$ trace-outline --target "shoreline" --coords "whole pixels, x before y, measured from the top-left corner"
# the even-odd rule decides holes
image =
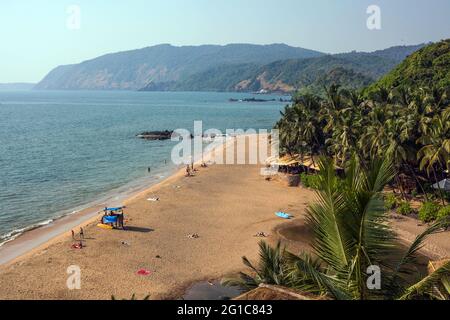
[[[113,295],[118,298],[126,298],[135,293],[137,298],[150,294],[153,299],[178,298],[194,284],[203,280],[215,280],[233,274],[243,269],[242,256],[247,256],[253,261],[257,259],[259,241],[263,240],[272,243],[279,238],[272,229],[286,222],[273,214],[281,209],[290,212],[300,221],[307,203],[313,199],[311,191],[288,187],[276,181],[268,182],[260,174],[261,165],[228,164],[212,164],[205,168],[198,166],[195,177],[184,177],[184,169],[180,170],[163,181],[127,199],[125,215],[127,230],[105,230],[97,227],[96,215],[84,223],[85,245],[81,251],[70,248],[74,242],[71,237],[70,230],[0,267],[0,299],[108,299]],[[82,269],[82,281],[81,290],[68,290],[66,283],[68,275],[66,268],[76,264]],[[136,272],[142,268],[152,271],[149,276],[140,276]],[[270,236],[262,239],[254,236],[262,230]],[[156,195],[161,199],[157,202],[151,202],[146,199]],[[195,233],[199,235],[199,239],[187,237]]]
[[[97,227],[97,215],[82,222],[85,238],[83,249],[77,250],[71,247],[74,242],[69,231],[62,233],[43,244],[5,264],[0,266],[0,299],[67,299],[71,300],[110,299],[112,294],[119,299],[128,299],[133,293],[139,299],[150,294],[152,299],[177,299],[188,293],[190,289],[198,283],[215,280],[234,275],[246,269],[242,261],[242,255],[255,263],[259,257],[258,245],[261,240],[273,245],[280,241],[292,252],[309,251],[311,231],[305,225],[305,211],[308,205],[316,199],[314,191],[304,188],[289,188],[282,179],[267,181],[260,174],[261,165],[235,164],[211,164],[206,168],[200,167],[197,160],[197,170],[195,177],[185,177],[183,168],[156,184],[127,198],[123,203],[127,208],[125,212],[126,230],[105,230]],[[81,273],[81,290],[71,290],[67,288],[68,270],[69,266],[79,266]],[[416,233],[414,222],[406,219],[395,224],[403,230],[410,226],[412,233]],[[273,214],[279,211],[289,212],[293,217],[290,221],[281,219]],[[233,138],[220,145],[225,149],[236,143]],[[444,238],[449,234],[433,235],[432,240]],[[147,198],[156,196],[161,200],[151,203]],[[144,276],[137,274],[142,269],[148,270],[149,274]],[[260,232],[267,233],[267,237],[255,237]],[[209,163],[212,151],[203,159]],[[193,234],[199,234],[198,238],[188,237]]]
[[[130,193],[113,193],[85,205],[78,206],[84,208],[68,214],[64,214],[51,219],[49,223],[40,225],[40,223],[30,226],[32,228],[22,232],[14,238],[8,241],[3,242],[0,246],[0,266],[7,266],[16,262],[26,257],[44,249],[61,238],[71,235],[71,230],[83,228],[92,223],[102,214],[105,207],[125,206],[130,202],[142,195],[157,189],[161,186],[183,176],[185,172],[185,165],[174,165],[168,172],[168,176],[161,180],[156,179],[149,184],[142,186]],[[205,154],[201,158],[201,154],[194,156],[194,165],[198,166],[203,161],[209,161],[215,150],[212,150]],[[222,146],[226,148],[227,144],[232,140],[226,140],[213,147],[216,148]],[[111,199],[109,206],[106,202]],[[30,228],[26,226],[24,229]]]
[[[67,236],[71,236],[71,230],[84,228],[98,219],[103,213],[106,203],[94,205],[73,213],[62,216],[58,218],[54,218],[49,224],[38,226],[32,229],[23,232],[18,237],[4,243],[0,248],[0,266],[7,266],[23,259],[30,255],[42,250],[56,242],[60,239]],[[183,174],[184,169],[177,169],[161,181],[148,185],[142,189],[128,195],[120,203],[125,206],[129,202],[143,194],[150,192],[155,188],[165,183],[169,182]]]

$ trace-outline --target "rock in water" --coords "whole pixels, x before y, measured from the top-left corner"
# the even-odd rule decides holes
[[[167,130],[163,131],[149,131],[143,132],[137,135],[137,137],[142,139],[149,140],[166,140],[171,139],[171,138],[173,131],[170,131]]]

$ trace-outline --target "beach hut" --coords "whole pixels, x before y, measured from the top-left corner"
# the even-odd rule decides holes
[[[450,191],[450,179],[445,179],[441,181],[432,185],[433,188],[438,190],[439,189],[445,191]]]
[[[271,158],[270,164],[273,166],[280,166],[280,171],[290,173],[297,173],[306,171],[310,172],[311,171],[316,172],[320,170],[317,164],[318,158],[314,156],[315,157],[307,156],[301,156],[297,154],[292,155],[286,155],[282,157],[278,158]]]

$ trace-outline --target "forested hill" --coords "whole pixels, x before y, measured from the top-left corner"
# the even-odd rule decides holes
[[[145,48],[109,54],[77,64],[60,66],[52,70],[35,88],[40,89],[72,89],[105,90],[117,89],[136,90],[150,84],[164,84],[178,81],[194,74],[223,65],[236,65],[247,63],[262,65],[278,60],[315,57],[323,55],[319,52],[301,48],[293,47],[283,44],[262,45],[244,44],[232,44],[224,46],[215,45],[187,46],[180,47],[164,44]]]
[[[371,53],[359,52],[354,52],[331,55],[324,55],[312,58],[279,60],[265,65],[254,64],[222,65],[191,75],[178,81],[157,84],[153,82],[149,83],[143,90],[206,91],[255,91],[266,90],[272,92],[290,92],[298,90],[304,90],[321,91],[324,85],[338,83],[344,87],[355,88],[362,88],[372,83],[390,71],[409,55],[422,47],[423,45],[415,46],[400,46],[376,51]]]
[[[409,55],[423,46],[398,46],[372,52],[353,52],[330,55],[311,50],[293,47],[283,44],[263,45],[241,44],[232,44],[224,46],[213,45],[176,47],[169,45],[161,45],[135,50],[109,54],[77,64],[61,66],[54,69],[34,88],[38,89],[82,90],[132,90],[155,91],[239,91],[249,92],[264,90],[271,92],[284,92],[288,93],[298,90],[320,91],[323,86],[332,83],[337,83],[350,88],[359,88],[369,85],[390,71]]]
[[[450,38],[440,42],[429,45],[419,50],[408,57],[391,72],[369,87],[366,91],[373,91],[378,88],[383,87],[391,89],[400,87],[414,89],[422,87],[437,87],[446,88],[450,87]]]

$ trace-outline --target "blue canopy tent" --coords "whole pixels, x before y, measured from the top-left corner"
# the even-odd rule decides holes
[[[117,228],[121,228],[124,229],[124,216],[123,209],[126,207],[124,206],[120,207],[105,207],[104,210],[104,214],[101,220],[102,225],[103,224],[107,224]]]
[[[123,209],[127,207],[123,206],[121,207],[110,207],[112,208],[105,207],[105,209],[103,210],[108,211],[118,211]]]

